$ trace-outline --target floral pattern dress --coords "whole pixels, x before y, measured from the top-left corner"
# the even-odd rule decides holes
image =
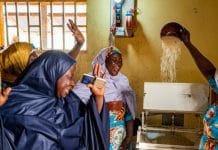
[[[209,106],[203,117],[203,121],[204,131],[203,136],[202,136],[199,149],[202,150],[218,150],[218,105],[216,104],[211,104],[213,105]],[[216,71],[215,77],[210,79],[209,82],[210,86],[211,86],[216,94],[218,94],[218,71]]]
[[[126,135],[126,131],[125,122],[133,119],[130,112],[129,111],[127,107],[122,107],[121,110],[117,111],[110,111],[109,109],[110,125],[110,150],[119,150],[119,148],[122,143],[122,142]]]

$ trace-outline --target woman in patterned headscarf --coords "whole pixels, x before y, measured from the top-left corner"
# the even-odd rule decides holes
[[[104,97],[109,111],[110,121],[110,150],[115,150],[122,149],[126,150],[131,142],[133,134],[133,125],[136,113],[136,99],[135,94],[130,85],[127,77],[122,73],[120,71],[122,67],[122,55],[120,50],[108,47],[101,50],[94,59],[92,63],[92,68],[94,68],[95,64],[101,64],[102,75],[106,71],[106,84]],[[91,94],[90,90],[82,83],[78,82],[73,90],[81,99],[86,102]]]

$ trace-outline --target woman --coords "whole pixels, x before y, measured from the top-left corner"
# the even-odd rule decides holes
[[[2,87],[4,88],[9,86],[13,86],[18,77],[19,77],[28,64],[29,64],[43,53],[43,50],[33,49],[33,48],[31,43],[23,42],[19,42],[17,41],[9,46],[9,47],[2,52],[0,54],[0,62],[2,78]],[[74,22],[70,19],[69,18],[69,22],[67,24],[68,27],[76,41],[76,43],[72,49],[69,53],[69,54],[72,58],[76,59],[85,40],[84,37],[79,29]]]
[[[109,111],[110,121],[110,150],[127,149],[132,140],[133,132],[133,128],[136,111],[136,101],[135,94],[129,84],[128,78],[123,74],[119,71],[122,67],[122,55],[120,51],[116,49],[109,48],[105,48],[97,55],[92,63],[94,69],[95,64],[101,64],[102,73],[106,71],[106,83],[105,94],[104,94],[107,107]],[[88,88],[84,85],[78,82],[73,90],[83,101],[87,101],[89,96],[91,95]]]
[[[92,90],[92,95],[86,105],[82,103],[77,95],[71,90],[74,85],[73,77],[75,72],[76,67],[75,60],[63,52],[57,51],[47,51],[38,58],[32,63],[28,67],[25,71],[18,84],[13,87],[7,101],[0,109],[1,132],[0,133],[0,147],[5,150],[12,149],[40,149],[44,150],[55,149],[96,149],[107,149],[108,145],[107,139],[107,135],[109,131],[108,126],[108,117],[103,98],[104,88],[99,89],[89,83],[88,87]],[[98,68],[95,68],[95,72],[99,73]]]
[[[180,38],[183,42],[189,51],[195,62],[202,74],[208,82],[212,90],[211,93],[211,98],[213,105],[209,106],[205,113],[203,117],[203,120],[204,130],[199,149],[202,150],[218,150],[218,142],[217,144],[218,138],[218,100],[218,69],[202,54],[200,52],[191,42],[190,38],[190,34],[188,30],[184,28],[181,30],[181,34]]]

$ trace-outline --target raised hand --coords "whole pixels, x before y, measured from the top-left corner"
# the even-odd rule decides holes
[[[75,23],[70,19],[69,18],[69,22],[67,24],[68,27],[70,31],[71,31],[77,42],[77,44],[83,45],[81,44],[83,44],[85,40],[83,35]]]
[[[214,76],[216,69],[216,68],[209,59],[204,56],[191,42],[190,37],[190,33],[187,29],[183,28],[180,32],[180,38],[184,43],[187,48],[192,56],[196,64],[201,72],[207,80],[208,80]]]
[[[83,35],[79,29],[74,22],[70,19],[69,18],[69,23],[68,21],[67,25],[69,29],[72,33],[73,36],[75,37],[76,41],[77,42],[69,53],[69,54],[72,58],[76,59],[85,40]]]
[[[180,32],[180,38],[184,43],[185,44],[190,43],[190,32],[185,28],[183,28]]]

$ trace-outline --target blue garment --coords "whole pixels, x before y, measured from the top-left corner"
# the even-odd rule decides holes
[[[203,135],[202,135],[200,144],[199,149],[200,150],[208,149],[210,148],[214,150],[218,150],[217,139],[218,141],[218,114],[217,116],[218,111],[218,107],[214,104],[210,106],[209,106],[207,110],[204,115],[203,119],[204,129]]]
[[[9,150],[16,149],[25,150],[23,149],[40,150],[63,149],[67,150],[82,149],[95,150],[108,149],[109,145],[109,124],[108,111],[104,105],[102,111],[99,115],[95,101],[93,96],[91,96],[89,101],[86,106],[76,94],[71,91],[67,97],[61,99],[56,97],[56,80],[63,75],[75,62],[72,58],[63,52],[55,51],[47,51],[38,58],[25,70],[24,74],[20,79],[16,86],[13,87],[7,102],[0,109],[0,150]]]
[[[214,92],[218,93],[218,86],[216,81],[218,81],[218,79],[214,78],[212,78],[208,80],[209,84],[211,87],[212,89],[213,87]]]
[[[124,107],[119,110],[109,110],[110,122],[110,150],[119,150],[119,148],[122,143],[122,142],[126,136],[126,122],[127,122],[133,119],[130,112],[129,113],[128,107]],[[122,116],[123,114],[123,118],[119,118]]]
[[[204,131],[202,136],[201,139],[200,143],[199,150],[203,150],[208,149],[218,150],[218,143],[217,145],[218,137],[218,108],[217,104],[211,104],[213,105],[209,106],[205,113],[204,112],[203,119]],[[217,74],[218,72],[216,70],[215,76],[208,81],[210,85],[213,89],[216,94],[218,94],[218,83],[217,85],[218,78]]]

